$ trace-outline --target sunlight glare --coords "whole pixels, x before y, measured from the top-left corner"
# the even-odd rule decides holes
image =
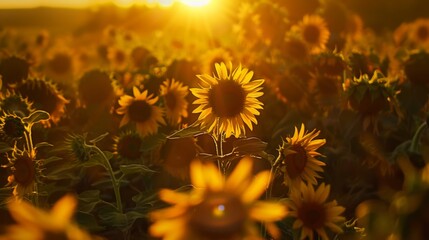
[[[180,0],[180,2],[188,6],[193,7],[202,7],[208,5],[210,2],[210,0]]]

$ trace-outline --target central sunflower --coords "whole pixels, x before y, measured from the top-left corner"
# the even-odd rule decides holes
[[[155,134],[158,130],[158,123],[166,124],[164,118],[163,119],[164,111],[159,107],[155,106],[155,104],[158,100],[158,97],[153,97],[153,95],[148,95],[148,90],[140,92],[137,87],[134,87],[133,90],[134,97],[127,95],[122,96],[119,100],[120,107],[115,111],[120,115],[124,115],[120,123],[120,127],[121,127],[131,122],[135,123],[136,125],[137,132],[143,137],[151,134]]]
[[[192,113],[200,113],[199,117],[197,121],[203,128],[207,128],[208,132],[221,133],[225,133],[227,138],[233,135],[237,137],[245,134],[245,124],[251,131],[253,128],[252,122],[257,125],[256,115],[260,114],[259,109],[263,109],[263,103],[256,99],[263,95],[262,89],[263,79],[252,80],[253,72],[240,66],[232,71],[232,65],[230,62],[228,69],[224,62],[215,64],[216,72],[213,77],[206,74],[196,76],[202,81],[199,88],[194,88],[190,89],[193,95],[199,98],[192,103],[195,104],[200,104]]]
[[[284,204],[276,202],[269,202],[257,200],[264,191],[271,175],[267,172],[258,173],[252,181],[251,176],[252,162],[250,158],[243,158],[226,181],[213,164],[203,164],[197,161],[191,163],[191,180],[195,188],[189,193],[177,192],[166,189],[160,191],[160,198],[173,206],[150,213],[154,223],[149,230],[153,236],[173,240],[186,239],[190,240],[203,239],[207,240],[218,239],[236,240],[241,239],[260,239],[258,228],[254,221],[261,221],[273,238],[279,238],[280,233],[274,222],[280,220],[287,215],[287,210]]]

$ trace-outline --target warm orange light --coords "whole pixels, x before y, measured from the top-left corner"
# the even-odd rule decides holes
[[[210,2],[210,0],[178,0],[182,3],[189,6],[194,7],[202,7],[208,5]]]

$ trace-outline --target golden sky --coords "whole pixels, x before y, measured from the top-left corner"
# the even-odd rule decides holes
[[[193,4],[197,5],[206,3],[210,0],[0,0],[0,8],[30,8],[42,6],[57,7],[61,7],[82,8],[100,4],[109,3],[107,2],[113,3],[119,6],[125,7],[133,5],[133,4],[158,3],[162,5],[171,5],[175,1],[182,2],[186,4],[190,3],[192,6]]]

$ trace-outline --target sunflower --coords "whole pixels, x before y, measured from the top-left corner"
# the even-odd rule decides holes
[[[141,136],[137,133],[132,131],[129,131],[121,133],[117,136],[113,138],[114,142],[113,148],[114,152],[114,154],[118,155],[121,159],[132,160],[130,161],[135,161],[139,159],[143,156],[142,150],[141,149],[143,144],[143,140]]]
[[[75,224],[71,222],[77,202],[75,198],[70,195],[66,195],[56,202],[51,211],[47,212],[43,211],[24,201],[13,201],[8,204],[8,208],[12,216],[15,220],[17,224],[6,227],[6,234],[0,237],[0,239],[17,240],[27,239],[28,240],[53,239],[79,239],[83,240],[100,239],[91,236]]]
[[[176,125],[181,123],[182,117],[185,118],[189,115],[187,110],[188,106],[188,102],[186,101],[186,97],[188,94],[188,87],[183,85],[182,83],[174,80],[166,79],[160,87],[160,96],[162,96],[164,100],[166,111],[166,118],[172,125]]]
[[[0,74],[2,81],[3,85],[8,88],[12,88],[19,84],[28,77],[29,73],[30,65],[26,59],[16,56],[11,56],[0,60]]]
[[[84,73],[82,77],[79,79],[78,86],[79,95],[83,105],[87,106],[98,106],[98,107],[107,105],[110,106],[113,101],[114,97],[114,89],[111,78],[108,73],[98,69],[94,69]],[[97,94],[93,93],[97,92]]]
[[[216,48],[214,49],[209,51],[203,55],[201,59],[202,63],[201,68],[202,73],[206,74],[210,74],[214,73],[217,69],[214,69],[215,63],[220,62],[228,62],[232,61],[232,57],[230,52],[223,48]]]
[[[58,89],[56,85],[49,80],[40,78],[29,78],[23,82],[16,88],[16,92],[24,98],[31,102],[33,107],[37,109],[47,111],[50,115],[50,121],[55,124],[59,122],[65,113],[65,108],[69,101],[64,96],[62,92]],[[45,120],[44,125],[50,127],[50,122]]]
[[[301,124],[300,131],[295,126],[295,131],[292,137],[287,137],[279,149],[284,158],[281,164],[281,169],[284,173],[284,185],[299,187],[300,182],[303,181],[310,183],[314,185],[317,184],[316,178],[321,178],[317,172],[321,172],[324,170],[320,167],[326,164],[314,158],[317,156],[321,156],[321,154],[317,152],[317,149],[326,143],[326,139],[314,139],[321,133],[315,129],[309,133],[305,131],[305,125]]]
[[[134,97],[127,95],[122,96],[119,100],[120,107],[116,110],[117,114],[124,115],[120,123],[120,127],[121,127],[129,123],[130,121],[136,124],[136,128],[138,133],[143,137],[149,135],[157,133],[159,127],[158,123],[166,124],[163,117],[164,113],[163,109],[154,105],[158,101],[158,97],[154,97],[152,94],[148,95],[148,91],[146,90],[141,93],[137,87],[133,87],[133,93]]]
[[[262,172],[255,176],[254,180],[250,179],[252,164],[251,158],[243,158],[226,181],[213,164],[204,165],[198,161],[191,162],[191,180],[195,188],[188,194],[165,189],[160,191],[160,198],[164,201],[170,203],[171,207],[153,212],[150,215],[154,223],[149,230],[151,235],[165,239],[177,240],[182,239],[194,240],[199,239],[242,239],[246,236],[250,239],[259,239],[259,232],[254,220],[263,222],[272,236],[277,238],[281,234],[273,222],[283,219],[287,213],[285,206],[279,203],[260,201],[256,201],[264,191],[270,178],[269,172]]]
[[[27,151],[20,153],[15,153],[11,159],[8,159],[10,168],[11,166],[12,174],[8,178],[8,185],[14,185],[13,195],[21,199],[27,194],[32,193],[34,188],[34,184],[36,180],[36,174],[35,163],[30,155]]]
[[[21,117],[20,117],[15,114],[5,114],[4,116],[0,117],[0,133],[10,139],[17,139],[23,137],[26,131],[26,127]]]
[[[337,225],[344,223],[345,218],[340,215],[346,210],[343,206],[338,206],[335,200],[328,202],[326,202],[330,192],[330,186],[323,183],[315,190],[313,186],[301,183],[300,188],[295,189],[291,192],[290,199],[288,203],[288,208],[290,209],[289,216],[296,218],[293,224],[293,229],[301,229],[300,239],[320,239],[314,236],[314,230],[321,239],[326,240],[330,239],[326,232],[326,227],[336,233],[340,233],[344,231]]]
[[[257,98],[263,95],[262,89],[261,85],[264,83],[264,79],[252,80],[253,72],[240,66],[233,71],[231,62],[228,67],[223,63],[220,64],[216,63],[215,66],[217,74],[212,77],[208,75],[196,75],[202,81],[201,88],[190,88],[191,91],[198,99],[193,102],[193,104],[201,104],[192,113],[200,113],[197,121],[203,128],[207,128],[208,132],[221,133],[225,133],[227,139],[230,135],[238,136],[245,135],[245,124],[251,130],[253,129],[252,122],[257,125],[256,115],[260,114],[259,109],[263,109],[262,104]]]
[[[324,19],[317,15],[306,15],[303,19],[295,28],[303,40],[311,49],[312,53],[317,53],[325,49],[325,46],[329,39],[330,33],[326,23]]]
[[[418,45],[425,45],[429,43],[429,19],[425,19],[421,18],[422,19],[417,19],[412,25],[410,35],[411,40]]]
[[[33,113],[34,109],[31,102],[29,102],[27,98],[24,98],[18,94],[17,94],[13,91],[6,91],[6,93],[0,97],[0,109],[6,113],[10,113],[15,114],[21,117],[23,117],[28,116],[32,111]]]

